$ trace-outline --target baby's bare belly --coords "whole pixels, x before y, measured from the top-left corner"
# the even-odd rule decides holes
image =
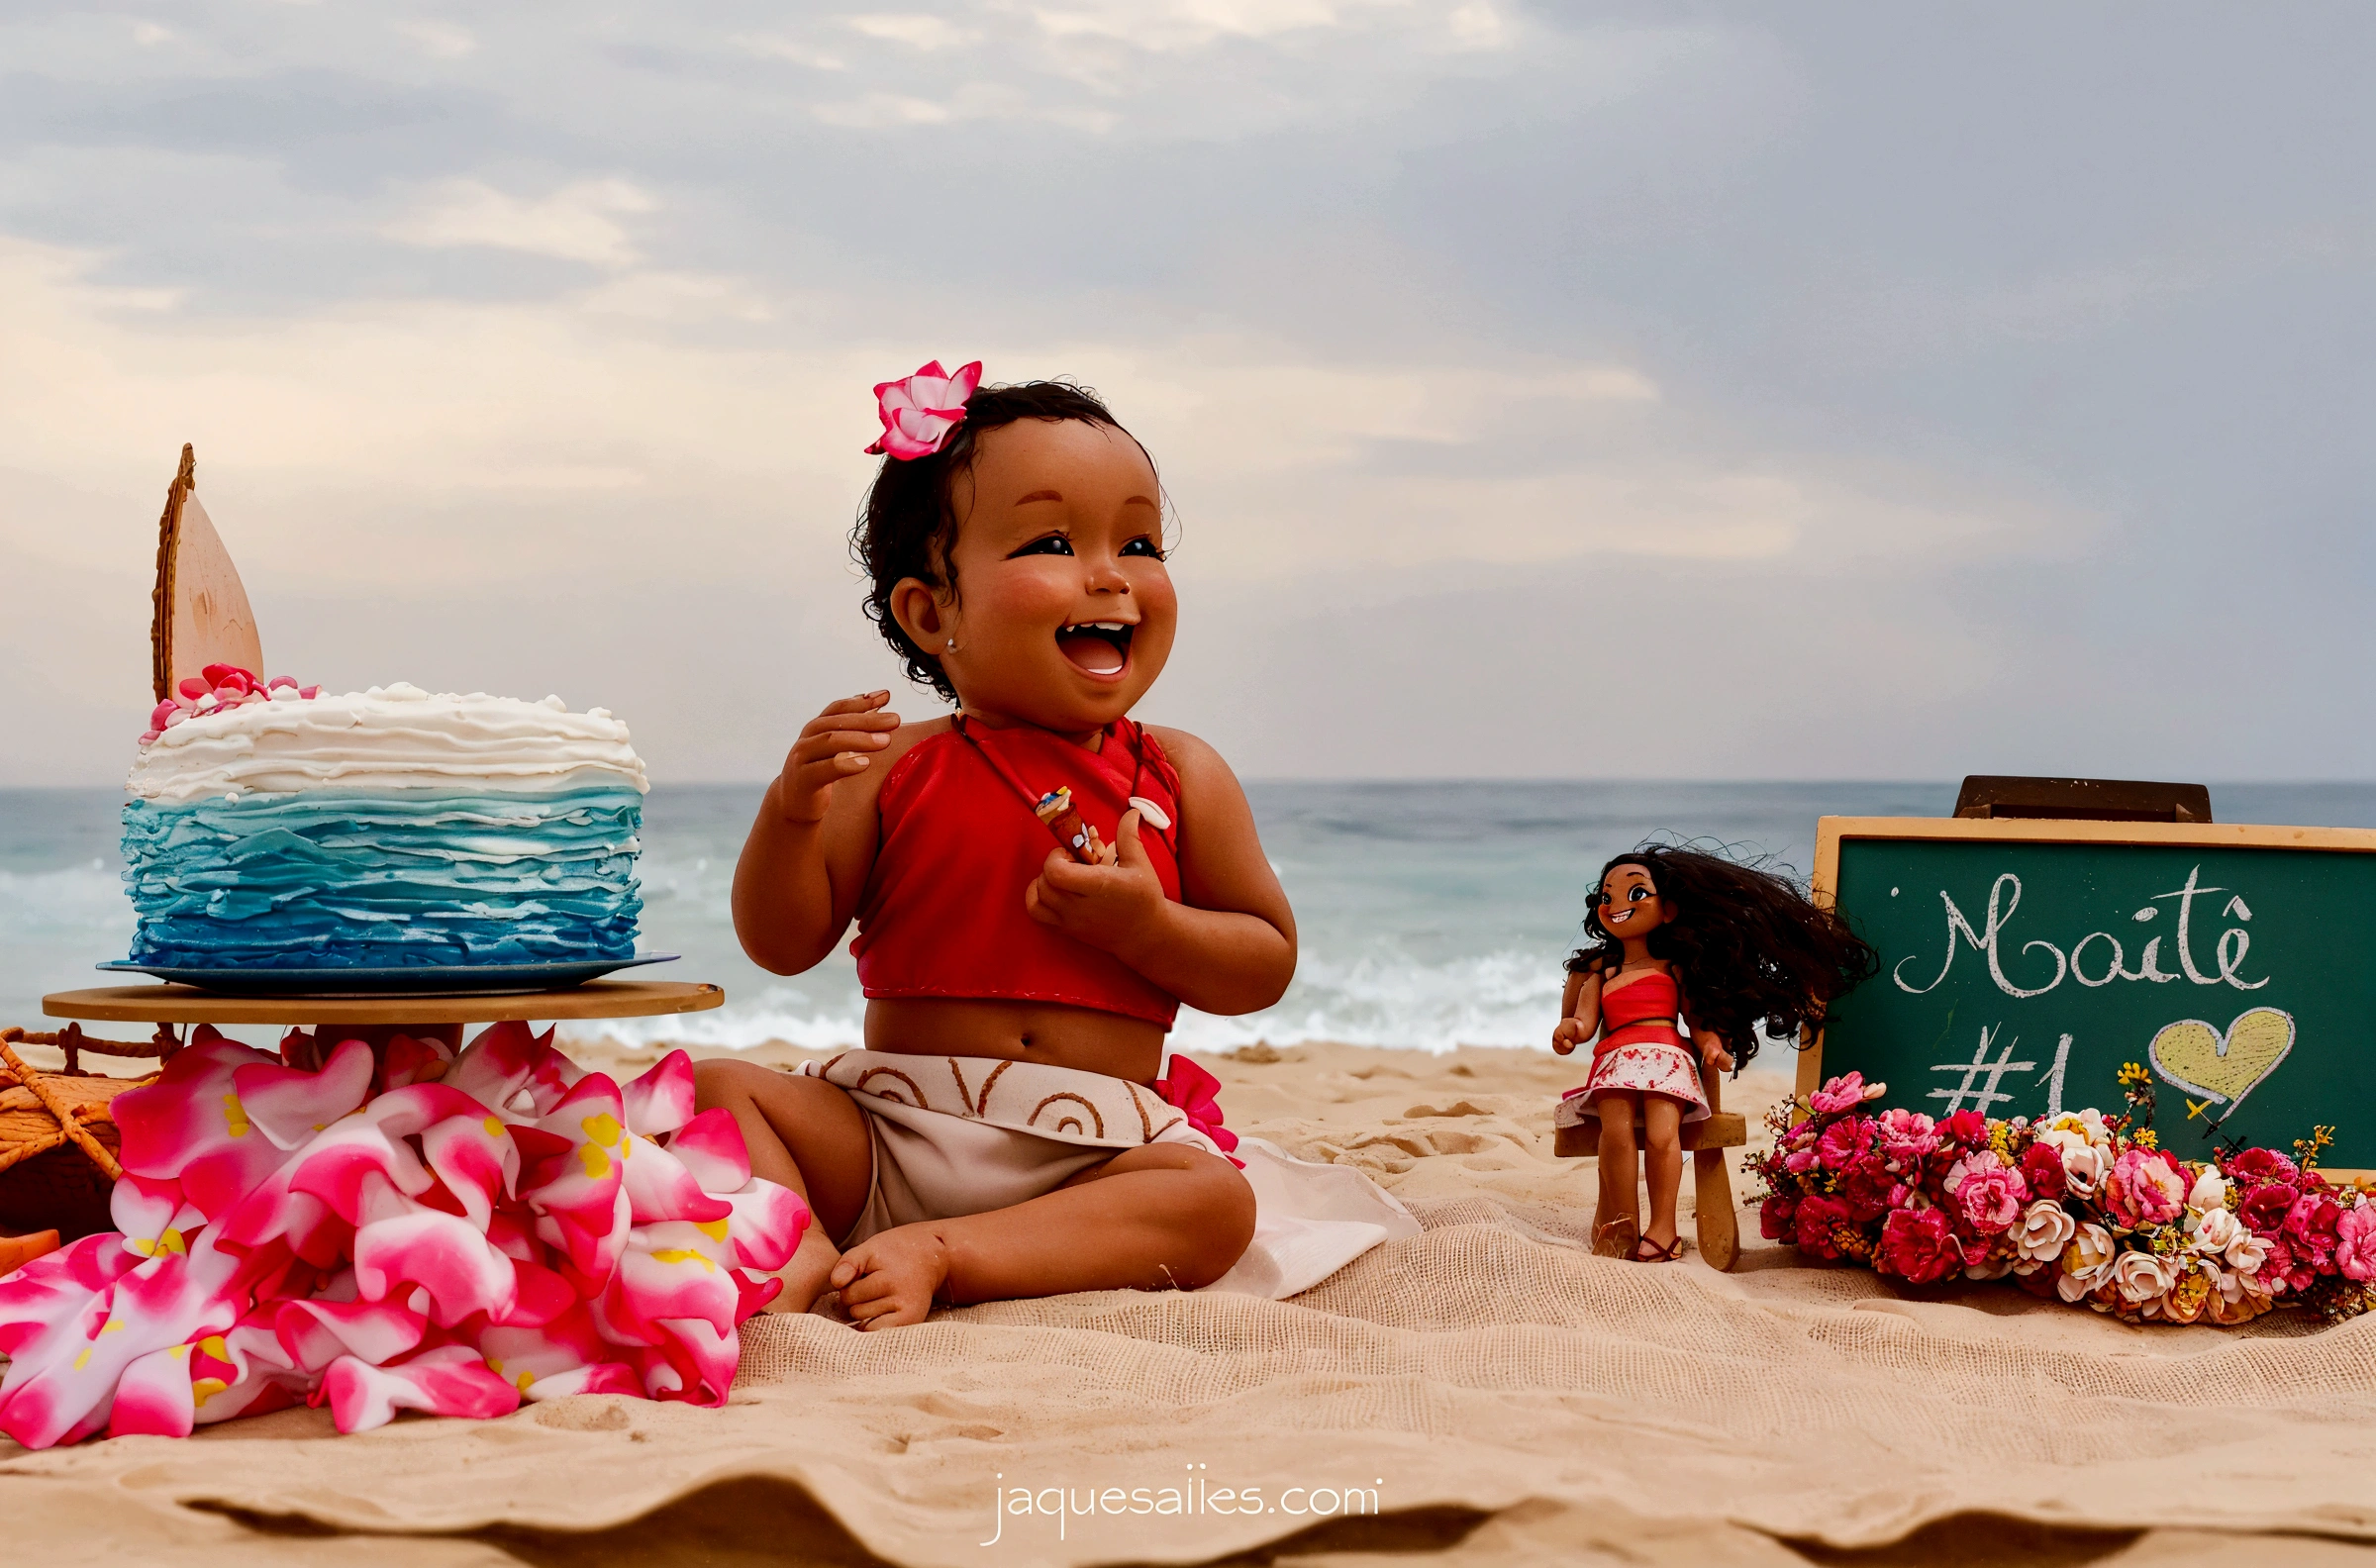
[[[1165,1033],[1154,1024],[1088,1009],[1039,1003],[974,1000],[900,998],[870,1000],[866,1012],[865,1044],[871,1050],[918,1055],[957,1055],[1038,1062],[1110,1075],[1151,1086],[1158,1071]]]

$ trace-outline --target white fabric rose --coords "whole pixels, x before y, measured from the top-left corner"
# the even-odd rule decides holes
[[[2109,1161],[2104,1151],[2082,1140],[2074,1138],[2060,1149],[2067,1190],[2073,1195],[2082,1198],[2092,1198],[2099,1192],[2109,1167]]]
[[[2061,1256],[2076,1234],[2078,1224],[2058,1202],[2038,1199],[2028,1206],[2011,1235],[2022,1272],[2027,1273]]]
[[[2232,1213],[2221,1206],[2202,1214],[2196,1224],[2189,1239],[2189,1247],[2207,1256],[2217,1258],[2224,1257],[2231,1244],[2245,1228]]]
[[[2076,1302],[2098,1290],[2111,1275],[2115,1260],[2115,1246],[2109,1231],[2103,1226],[2090,1223],[2078,1225],[2061,1261],[2062,1272],[2056,1281],[2057,1294],[2066,1302]]]
[[[2123,1251],[2116,1260],[2112,1276],[2115,1287],[2126,1302],[2138,1305],[2159,1300],[2169,1289],[2172,1282],[2170,1271],[2160,1258],[2151,1253],[2139,1251]]]
[[[2269,1249],[2268,1241],[2239,1223],[2234,1236],[2224,1249],[2224,1257],[2229,1268],[2255,1277],[2267,1260]]]
[[[2187,1196],[2185,1206],[2190,1210],[2207,1217],[2215,1211],[2224,1211],[2228,1184],[2216,1167],[2207,1165],[2201,1170]]]

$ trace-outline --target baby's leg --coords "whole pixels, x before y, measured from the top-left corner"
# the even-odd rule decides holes
[[[830,1279],[853,1321],[868,1329],[918,1323],[929,1315],[936,1297],[957,1304],[1112,1288],[1197,1288],[1223,1276],[1240,1257],[1254,1232],[1255,1204],[1251,1189],[1237,1169],[1218,1156],[1177,1144],[1151,1144],[1120,1153],[1045,1195],[1006,1209],[898,1226],[855,1244],[834,1269]]]
[[[847,1231],[867,1200],[872,1168],[871,1135],[864,1116],[844,1091],[821,1079],[793,1075],[747,1062],[712,1058],[695,1063],[697,1108],[727,1107],[734,1116],[746,1143],[752,1175],[792,1188],[810,1204],[813,1219],[792,1259],[777,1273],[785,1288],[769,1306],[772,1311],[806,1312],[828,1288],[827,1279],[841,1256],[833,1241]]]
[[[1677,1233],[1677,1202],[1683,1158],[1679,1140],[1683,1107],[1664,1095],[1646,1094],[1642,1098],[1646,1148],[1645,1167],[1650,1199],[1650,1218],[1642,1238],[1661,1248],[1671,1245]]]
[[[1625,1243],[1620,1252],[1631,1251],[1631,1242],[1638,1227],[1638,1183],[1634,1123],[1638,1096],[1630,1091],[1614,1091],[1595,1098],[1601,1128],[1596,1172],[1599,1191],[1594,1226],[1595,1246],[1601,1246],[1605,1235],[1618,1235]],[[1622,1234],[1608,1230],[1611,1225],[1625,1226]]]

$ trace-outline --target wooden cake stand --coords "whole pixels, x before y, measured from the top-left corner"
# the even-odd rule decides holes
[[[148,1023],[161,1025],[256,1025],[338,1031],[337,1038],[361,1038],[379,1051],[395,1033],[459,1046],[463,1026],[513,1021],[550,1022],[661,1016],[713,1010],[724,1003],[724,990],[715,984],[647,981],[594,981],[563,990],[500,995],[394,995],[367,997],[231,996],[175,984],[148,984],[67,991],[45,996],[42,1009],[50,1017],[79,1021]]]

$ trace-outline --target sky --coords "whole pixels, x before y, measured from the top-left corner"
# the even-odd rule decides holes
[[[1094,385],[1156,457],[1169,495],[1183,627],[1171,665],[1138,714],[1204,735],[1247,777],[1952,778],[1971,771],[2217,781],[2376,778],[2376,12],[2359,5],[1530,5],[1511,0],[1054,0],[935,7],[187,4],[0,7],[0,619],[16,673],[0,784],[112,784],[146,722],[152,531],[183,441],[257,611],[269,670],[345,690],[397,680],[613,708],[661,781],[763,779],[825,701],[881,684],[928,716],[864,619],[845,535],[874,463],[872,385],[932,360]]]

